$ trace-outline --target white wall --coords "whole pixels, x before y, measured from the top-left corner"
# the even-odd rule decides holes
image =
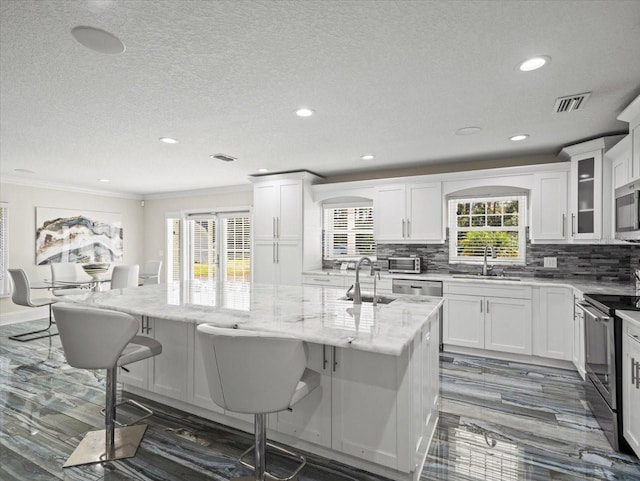
[[[140,200],[132,196],[126,197],[94,194],[5,183],[0,183],[0,200],[9,203],[9,267],[24,269],[30,280],[35,281],[50,278],[50,266],[36,266],[35,253],[36,207],[48,207],[121,213],[122,217],[123,237],[123,263],[141,263],[145,261],[144,248],[144,209],[140,204]],[[0,303],[0,315],[23,310],[35,311],[37,310],[14,305],[10,298],[1,298]],[[47,291],[42,290],[33,296],[35,297],[46,297]]]

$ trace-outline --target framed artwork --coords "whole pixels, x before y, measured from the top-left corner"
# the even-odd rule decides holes
[[[68,209],[36,207],[36,265],[65,262],[86,263],[105,263],[122,260],[123,252],[123,231],[121,223],[121,214],[95,211],[81,211],[73,209]]]

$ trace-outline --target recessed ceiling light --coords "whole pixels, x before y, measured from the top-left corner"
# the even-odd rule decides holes
[[[455,134],[461,136],[466,136],[475,134],[483,130],[479,127],[473,126],[469,126],[471,127],[466,127],[456,130]]]
[[[105,183],[107,183],[111,181],[108,179],[102,178],[97,180],[100,182]]]
[[[269,169],[263,168],[259,168],[258,171],[260,173],[264,173],[269,172]]]
[[[372,154],[365,154],[367,155],[362,155],[361,158],[363,160],[371,160],[375,158],[376,157]]]
[[[519,134],[517,135],[511,136],[509,140],[514,141],[519,141],[527,139],[530,136],[527,134]]]
[[[178,142],[178,140],[172,138],[166,137],[162,137],[158,140],[164,143],[171,144],[177,144]]]
[[[238,159],[237,158],[232,156],[220,153],[216,153],[218,154],[211,154],[209,157],[213,159],[217,159],[226,162],[234,162]]]
[[[31,170],[22,168],[18,168],[13,170],[16,172],[30,174],[35,174],[35,172]]]
[[[551,58],[547,56],[537,56],[526,60],[520,63],[518,67],[520,71],[526,72],[531,71],[538,69],[542,67],[549,62],[550,62]]]
[[[71,31],[72,36],[81,44],[86,47],[99,53],[114,54],[119,54],[125,51],[125,46],[116,36],[104,30],[98,28],[86,26],[76,26]]]
[[[297,116],[302,117],[309,117],[313,115],[314,113],[315,112],[311,109],[307,108],[300,108],[295,111],[295,112]]]

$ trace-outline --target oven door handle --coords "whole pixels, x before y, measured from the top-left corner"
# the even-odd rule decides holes
[[[600,311],[592,307],[589,304],[582,302],[577,303],[577,307],[581,309],[585,314],[592,318],[597,322],[608,322],[612,320],[612,317],[608,316]]]

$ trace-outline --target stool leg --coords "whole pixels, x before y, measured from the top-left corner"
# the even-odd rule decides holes
[[[117,392],[116,375],[117,377],[116,367],[107,370],[106,385],[106,406],[105,417],[106,449],[106,459],[114,459],[115,455],[115,425],[114,421],[116,412],[116,396]]]
[[[47,327],[43,329],[28,332],[12,336],[9,336],[9,339],[21,342],[26,342],[34,340],[39,339],[56,336],[58,335],[58,331],[53,333],[49,332],[45,334],[33,337],[34,335],[49,331],[53,324],[55,324],[52,317],[52,304],[49,304],[49,323]]]
[[[255,452],[255,477],[256,481],[265,481],[266,458],[265,460],[266,452],[266,416],[263,412],[259,414],[255,414],[254,420]]]

